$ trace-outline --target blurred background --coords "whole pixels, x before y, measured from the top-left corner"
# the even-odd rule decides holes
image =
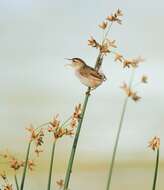
[[[83,1],[77,0],[64,1],[50,0],[0,0],[0,7],[0,86],[1,90],[0,97],[0,151],[8,150],[15,154],[23,156],[27,145],[27,134],[25,130],[31,123],[36,126],[52,119],[54,115],[59,113],[61,120],[66,119],[73,111],[76,104],[83,102],[85,88],[75,76],[71,68],[64,66],[68,63],[64,58],[80,57],[93,67],[98,51],[87,46],[87,41],[92,34],[96,39],[102,39],[102,31],[97,27],[104,19],[118,8],[122,10],[124,14],[122,26],[115,24],[112,28],[110,35],[111,39],[115,39],[120,52],[126,57],[132,57],[143,56],[146,61],[137,70],[135,77],[137,82],[144,73],[149,76],[149,85],[142,85],[137,90],[142,99],[137,103],[129,101],[128,107],[121,135],[112,184],[112,188],[116,190],[123,189],[150,189],[152,184],[155,153],[147,148],[148,142],[155,135],[160,136],[161,140],[160,170],[158,184],[158,189],[162,190],[164,186],[164,149],[163,141],[164,135],[164,99],[164,76],[163,49],[164,39],[162,35],[164,31],[164,2],[160,0],[156,1],[106,0]],[[88,104],[87,111],[79,142],[70,189],[92,189],[99,190],[105,188],[110,160],[125,95],[120,89],[121,83],[129,79],[130,71],[122,68],[120,64],[113,61],[114,57],[109,55],[105,59],[102,68],[108,79],[103,85],[93,92]],[[55,164],[56,172],[54,181],[64,177],[66,167],[73,139],[68,138],[58,144]],[[51,139],[48,139],[45,148],[45,152],[39,161],[41,166],[28,175],[33,179],[34,175],[41,179],[45,179],[47,175],[47,167],[49,163],[49,154],[51,150]],[[44,189],[46,180],[34,180],[29,179],[31,189]],[[0,169],[6,167],[0,165]]]

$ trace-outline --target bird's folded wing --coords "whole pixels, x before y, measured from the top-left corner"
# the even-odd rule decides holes
[[[91,78],[94,80],[102,80],[103,78],[103,76],[95,70],[92,68],[88,69],[85,69],[81,70],[80,74],[84,76],[84,77]]]

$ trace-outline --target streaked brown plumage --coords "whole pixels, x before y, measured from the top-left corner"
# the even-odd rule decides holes
[[[69,59],[67,60],[71,60],[71,64],[68,65],[72,66],[75,70],[75,73],[78,78],[79,78],[82,83],[88,87],[90,87],[94,89],[95,88],[102,84],[102,82],[106,80],[106,78],[104,74],[97,71],[93,68],[87,65],[82,59],[78,58],[71,58],[73,59]]]

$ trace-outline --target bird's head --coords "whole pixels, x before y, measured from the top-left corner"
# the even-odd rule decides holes
[[[72,58],[70,59],[66,59],[72,62],[69,64],[67,64],[77,70],[81,68],[86,65],[84,61],[82,59],[78,58]]]

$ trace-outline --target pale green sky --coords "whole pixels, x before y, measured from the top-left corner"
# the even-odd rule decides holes
[[[163,21],[164,17],[164,4],[162,0],[155,1],[109,0],[85,0],[81,1],[77,0],[64,1],[44,0],[0,0],[0,62],[1,66],[0,73],[1,78],[0,83],[1,88],[0,99],[0,113],[1,123],[0,140],[1,138],[0,150],[9,147],[19,150],[23,147],[25,143],[24,138],[25,134],[24,130],[30,123],[39,124],[48,120],[56,113],[60,113],[62,118],[67,117],[72,111],[75,104],[82,102],[85,89],[75,77],[71,69],[64,67],[66,63],[65,57],[80,57],[86,60],[88,64],[93,65],[97,55],[97,51],[92,49],[87,46],[87,40],[91,34],[100,39],[102,34],[100,29],[97,26],[106,16],[118,8],[122,9],[125,15],[123,18],[123,26],[115,25],[112,29],[111,34],[111,38],[117,40],[119,51],[128,57],[134,57],[140,55],[146,58],[146,62],[137,70],[136,79],[143,74],[148,74],[150,79],[149,84],[138,89],[143,101],[136,104],[130,101],[123,128],[123,133],[121,134],[120,151],[128,151],[129,155],[133,153],[142,152],[147,158],[151,154],[147,149],[147,142],[153,135],[160,135],[161,139],[164,138],[164,102],[162,98],[164,97],[164,86],[162,83],[164,79],[163,49],[164,39],[163,37],[164,29]],[[122,69],[120,65],[113,62],[113,58],[109,56],[104,60],[103,66],[103,70],[108,79],[105,83],[94,92],[89,102],[86,116],[80,139],[79,151],[84,152],[88,151],[96,153],[102,153],[107,154],[111,152],[117,128],[124,96],[119,87],[122,81],[128,79],[130,73]]]

